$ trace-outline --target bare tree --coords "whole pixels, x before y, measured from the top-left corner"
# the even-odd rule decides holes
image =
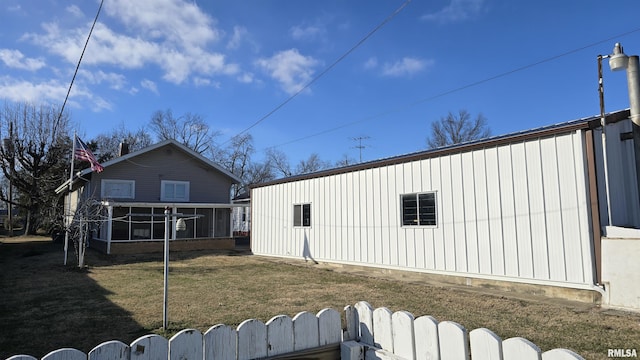
[[[242,193],[249,186],[258,183],[274,179],[275,177],[271,166],[268,160],[264,163],[254,162],[252,157],[255,152],[252,135],[247,133],[232,138],[230,144],[224,149],[219,149],[213,153],[213,160],[219,163],[242,180],[242,183],[232,188],[232,196],[236,197]]]
[[[170,139],[174,139],[180,142],[184,145],[201,154],[204,154],[212,150],[214,138],[219,135],[219,132],[213,131],[200,115],[187,113],[177,118],[173,116],[172,111],[169,109],[164,111],[156,111],[152,116],[150,127],[155,133],[159,140],[162,141]]]
[[[272,167],[268,161],[261,163],[252,163],[247,170],[244,180],[245,180],[245,186],[249,186],[260,183],[268,181],[274,180],[275,178]]]
[[[92,236],[92,232],[97,230],[106,218],[105,213],[105,209],[101,202],[94,198],[89,198],[80,202],[77,207],[72,221],[68,228],[70,238],[73,240],[76,258],[79,268],[84,268],[85,264],[85,252],[88,245],[88,239]]]
[[[274,175],[278,174],[282,177],[290,177],[290,176],[306,174],[326,169],[331,167],[331,163],[321,160],[317,153],[313,153],[306,159],[300,160],[293,171],[291,168],[287,155],[283,152],[273,148],[267,150],[266,155],[269,163],[274,170]]]
[[[436,148],[489,137],[491,133],[490,128],[488,127],[486,118],[480,113],[475,119],[472,119],[470,114],[465,110],[460,110],[457,115],[450,112],[446,117],[442,117],[439,121],[431,123],[432,134],[427,138],[427,144],[429,148]]]
[[[326,169],[330,167],[330,164],[320,159],[318,153],[313,153],[305,160],[301,160],[296,167],[296,174],[306,174]]]
[[[129,151],[134,151],[139,150],[152,144],[151,136],[142,128],[134,132],[126,129],[121,122],[121,125],[110,133],[102,134],[98,135],[91,143],[90,145],[95,144],[97,158],[99,162],[105,162],[118,156],[120,143],[124,142],[128,143]]]
[[[280,175],[282,177],[288,177],[293,175],[293,171],[291,169],[287,155],[283,152],[274,148],[270,148],[266,150],[266,155],[268,162],[274,170],[274,174]]]
[[[343,154],[341,158],[337,161],[336,160],[335,166],[340,167],[342,167],[356,164],[358,161],[351,157],[350,158],[348,154]]]
[[[41,227],[47,227],[57,219],[60,199],[53,192],[68,176],[67,169],[70,161],[71,141],[69,137],[69,122],[67,113],[61,115],[59,107],[44,105],[39,106],[26,103],[17,103],[12,105],[6,104],[0,115],[0,137],[4,139],[4,146],[0,147],[0,167],[5,178],[16,191],[11,200],[5,191],[0,192],[0,199],[20,208],[25,216],[25,229],[27,234],[33,234]]]

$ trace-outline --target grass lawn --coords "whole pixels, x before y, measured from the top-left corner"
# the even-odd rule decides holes
[[[62,246],[48,241],[0,240],[0,360],[16,354],[28,354],[38,357],[58,348],[73,347],[87,352],[103,341],[116,339],[128,343],[145,334],[156,333],[169,337],[183,328],[196,328],[203,331],[216,324],[236,325],[246,319],[256,318],[265,322],[274,316],[282,314],[292,316],[301,311],[317,312],[328,307],[341,311],[344,307],[365,299],[374,307],[386,306],[393,311],[406,310],[417,316],[431,315],[438,319],[458,322],[469,330],[481,327],[489,328],[504,339],[517,336],[525,337],[545,350],[560,347],[572,349],[587,359],[605,359],[609,348],[640,348],[640,314],[603,310],[598,307],[548,301],[525,300],[448,288],[335,272],[303,262],[292,264],[254,256],[200,252],[173,253],[171,257],[169,309],[170,332],[162,333],[163,269],[162,254],[108,257],[88,250],[88,270],[82,271],[63,266]],[[71,251],[70,262],[75,262]]]

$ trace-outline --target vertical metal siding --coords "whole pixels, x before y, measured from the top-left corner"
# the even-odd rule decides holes
[[[548,264],[548,247],[546,239],[547,227],[545,204],[543,176],[543,159],[541,153],[540,140],[535,141],[531,141],[526,144],[527,163],[530,165],[527,167],[528,179],[528,192],[530,227],[531,237],[533,277],[543,279],[550,279]]]
[[[528,161],[524,143],[519,143],[511,145],[512,163],[512,169],[514,184],[514,204],[515,220],[517,237],[516,241],[517,255],[519,260],[518,267],[518,276],[529,278],[533,278],[533,272],[531,238],[530,208],[529,199],[530,194],[529,189]]]
[[[491,274],[500,275],[505,275],[504,231],[502,225],[501,189],[498,155],[498,148],[485,149],[487,188],[486,196],[488,203],[489,228],[491,252]]]
[[[476,203],[481,196],[477,195],[475,187],[476,181],[475,174],[474,153],[469,152],[461,154],[461,162],[462,184],[464,199],[464,216],[466,248],[466,267],[468,272],[473,273],[478,273],[480,265],[479,262],[479,252],[478,243],[479,239],[478,230],[478,223]]]
[[[588,284],[592,279],[584,148],[582,132],[570,133],[400,164],[256,188],[252,192],[253,218],[252,244],[255,254],[301,257],[306,235],[313,258],[325,261],[335,261],[431,271],[441,271],[465,274]],[[401,226],[401,194],[429,192],[437,193],[437,227]],[[312,203],[312,227],[292,227],[293,204]]]
[[[486,163],[485,161],[486,151],[478,151],[473,154],[472,160],[473,166],[473,179],[474,193],[477,194],[475,206],[477,242],[476,240],[477,251],[478,273],[491,273],[492,266],[491,261],[492,256],[491,253],[492,249],[491,244],[490,221],[488,196],[478,196],[481,194],[488,194],[488,182],[486,170]]]

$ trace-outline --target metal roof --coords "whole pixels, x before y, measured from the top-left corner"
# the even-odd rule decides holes
[[[582,129],[593,129],[601,126],[601,116],[597,115],[527,130],[452,145],[438,148],[415,152],[346,166],[324,170],[312,173],[287,177],[267,182],[252,185],[251,188],[255,188],[284,183],[328,176],[403,163],[437,157],[450,154],[463,152],[515,142],[569,132]],[[629,118],[630,110],[626,109],[606,114],[606,123],[614,123]]]

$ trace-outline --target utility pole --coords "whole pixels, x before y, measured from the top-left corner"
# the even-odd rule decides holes
[[[354,146],[355,148],[359,149],[359,161],[361,164],[362,160],[362,151],[366,146],[362,144],[362,140],[366,140],[371,138],[368,136],[361,136],[357,137],[354,137],[350,139],[358,142],[358,145]]]

